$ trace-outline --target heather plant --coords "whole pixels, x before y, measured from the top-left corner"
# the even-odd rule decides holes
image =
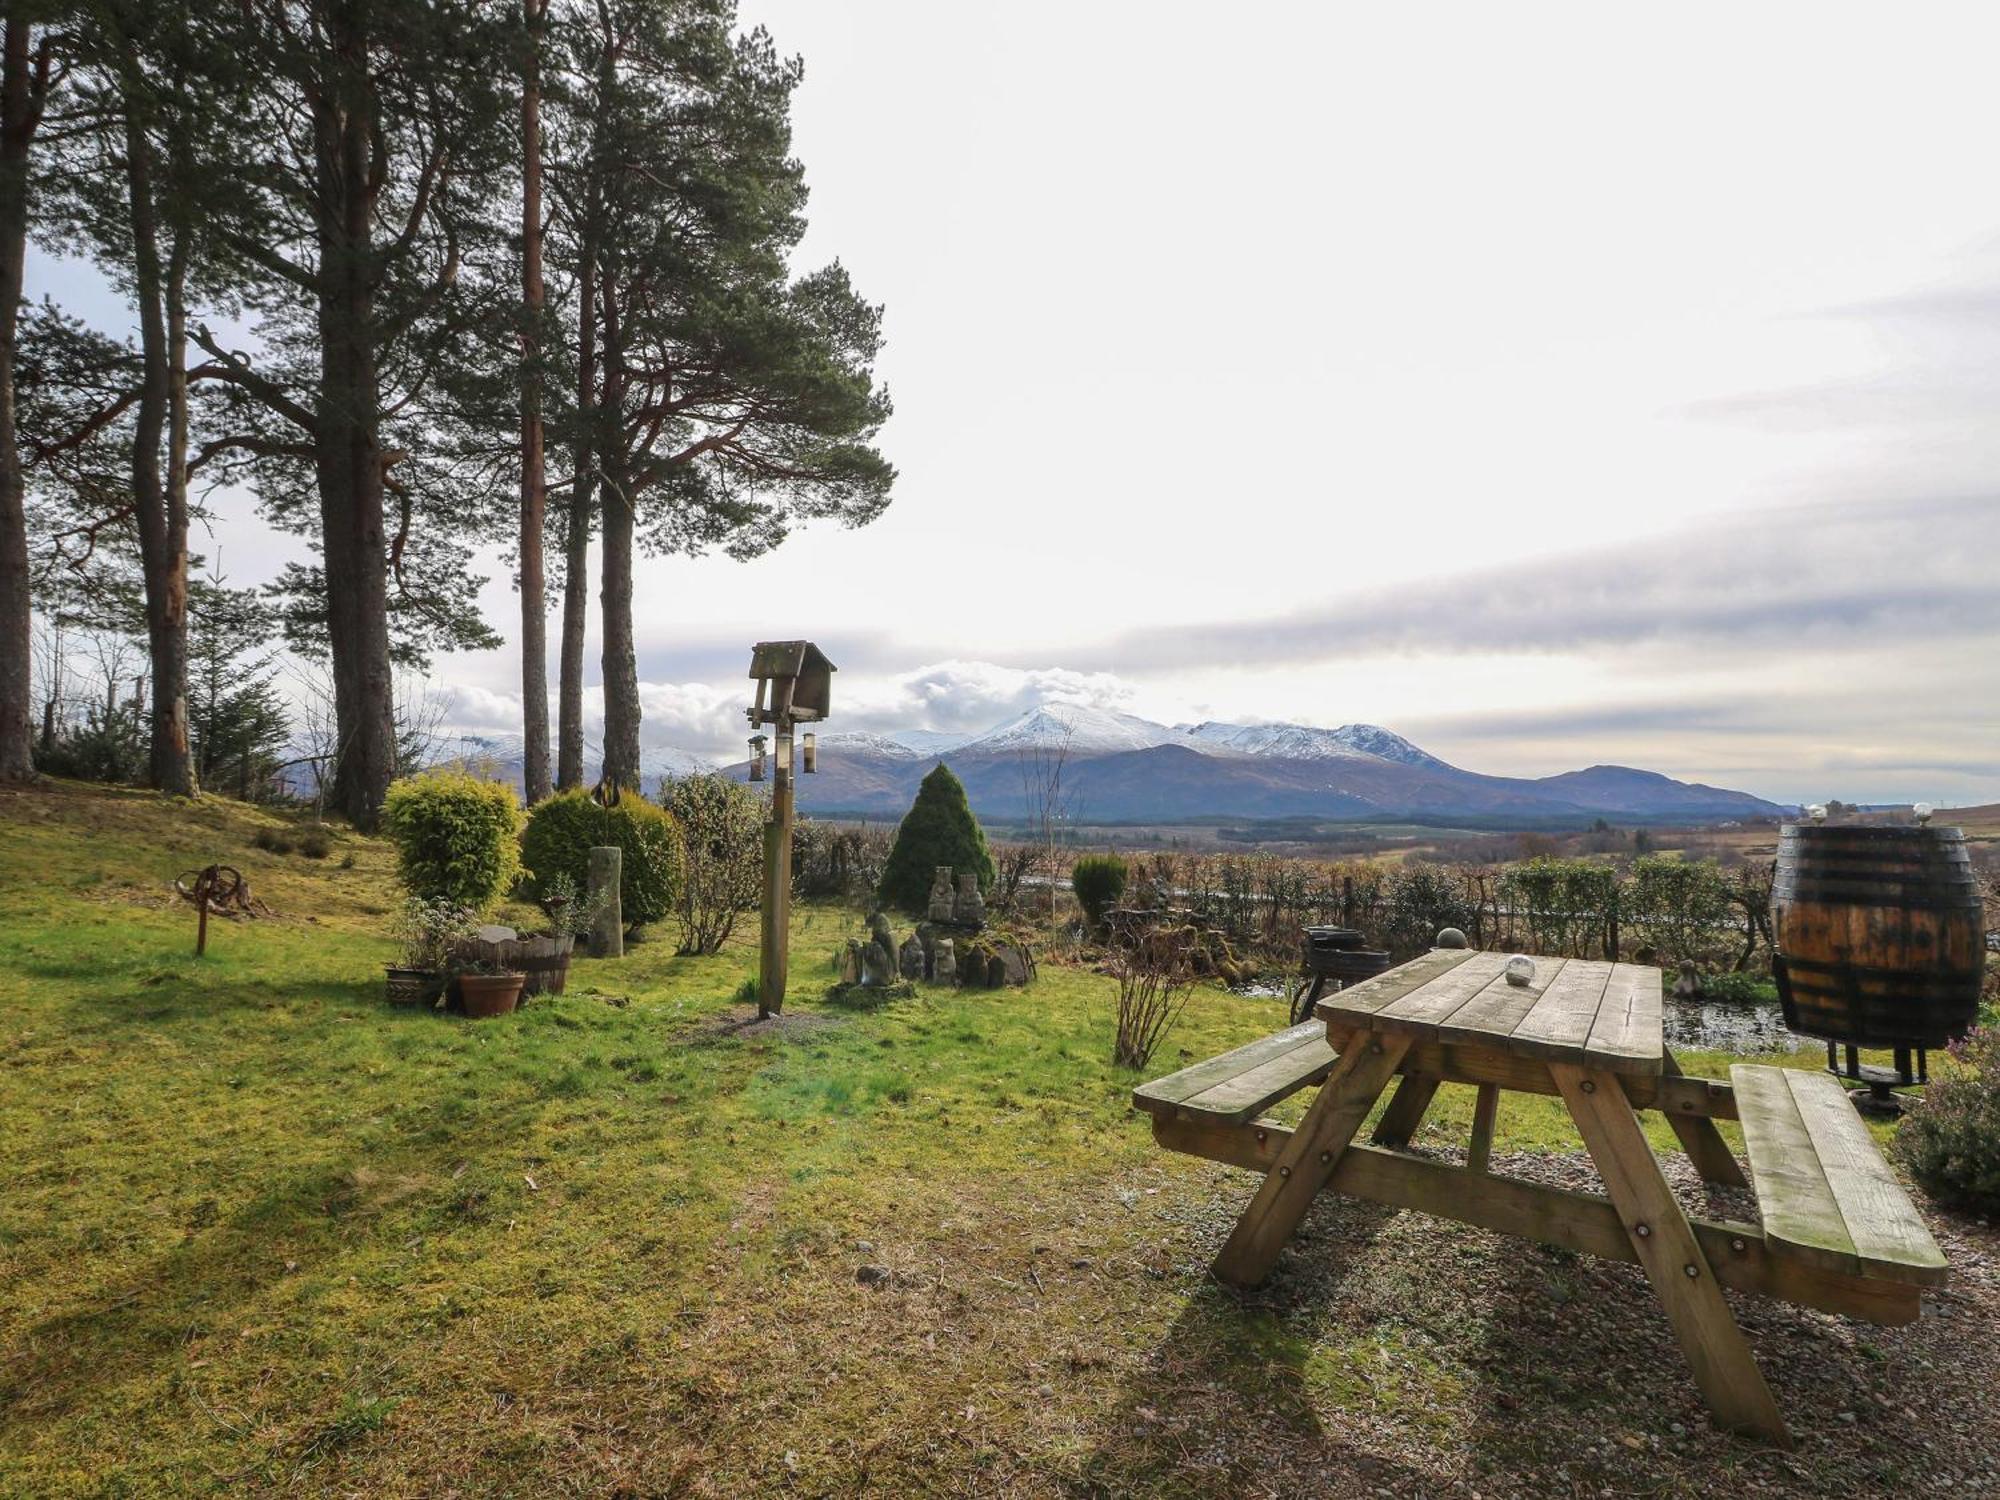
[[[1987,1215],[2000,1211],[2000,1029],[1987,1025],[1952,1045],[1949,1053],[1956,1067],[1934,1075],[1923,1098],[1904,1116],[1890,1151],[1924,1190],[1937,1202]]]

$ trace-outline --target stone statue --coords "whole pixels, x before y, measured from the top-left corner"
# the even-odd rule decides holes
[[[838,978],[840,983],[850,985],[859,983],[862,972],[862,946],[857,940],[849,939],[839,955],[838,968]]]
[[[896,969],[894,956],[880,941],[872,939],[862,950],[862,986],[872,988],[892,986],[896,981]]]
[[[903,979],[915,981],[925,979],[925,954],[920,940],[914,935],[904,941],[898,952],[899,971]]]
[[[927,921],[919,924],[915,930],[915,935],[923,950],[924,978],[928,979],[933,977],[934,954],[936,939],[936,928]]]
[[[956,985],[958,979],[953,940],[946,938],[936,940],[933,956],[933,976],[936,983],[944,985]]]
[[[973,928],[984,927],[985,909],[977,872],[958,875],[958,887],[953,906],[953,920],[957,925]]]
[[[952,869],[948,866],[935,867],[933,885],[928,900],[928,915],[931,922],[948,924],[954,921],[954,901],[952,887]]]
[[[867,925],[871,940],[880,944],[885,952],[893,957],[897,950],[897,944],[889,920],[885,914],[879,910],[869,915]]]

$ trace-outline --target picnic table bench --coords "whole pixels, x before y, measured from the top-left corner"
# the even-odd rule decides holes
[[[1217,1258],[1214,1274],[1235,1285],[1258,1285],[1323,1189],[1640,1265],[1654,1288],[1719,1425],[1788,1445],[1786,1425],[1720,1290],[1723,1286],[1894,1326],[1919,1317],[1921,1290],[1944,1281],[1945,1260],[1835,1078],[1816,1071],[1735,1064],[1728,1083],[1684,1076],[1664,1043],[1661,972],[1651,966],[1543,957],[1525,986],[1506,979],[1504,954],[1439,949],[1317,1002],[1317,1018],[1138,1087],[1133,1094],[1161,1146],[1260,1172],[1264,1180]],[[1561,1096],[1606,1187],[1603,1196],[1509,1178],[1488,1170],[1499,1097],[1505,1091]],[[1753,1190],[1761,1224],[1691,1218],[1672,1193],[1638,1120],[1638,1110],[1660,1111],[1704,1180]],[[1471,1085],[1478,1091],[1464,1167],[1403,1151],[1443,1083]],[[1320,1091],[1295,1129],[1262,1116],[1273,1104],[1312,1086]],[[1747,1179],[1714,1122],[1740,1120],[1750,1170]],[[1391,1082],[1396,1086],[1368,1144],[1354,1138]]]

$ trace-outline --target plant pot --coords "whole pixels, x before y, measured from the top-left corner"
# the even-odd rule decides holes
[[[437,971],[392,965],[386,967],[386,991],[388,1001],[394,1005],[410,1007],[433,1004],[444,989],[445,976]]]
[[[573,936],[539,935],[520,939],[514,944],[510,961],[526,975],[524,995],[564,993],[575,940]]]
[[[488,1018],[513,1012],[517,1006],[525,980],[525,974],[511,973],[498,975],[464,974],[459,976],[458,985],[465,1013],[470,1018]]]

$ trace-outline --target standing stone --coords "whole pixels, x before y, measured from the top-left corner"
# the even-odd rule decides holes
[[[952,882],[952,869],[948,866],[935,867],[933,884],[928,900],[928,917],[932,923],[949,924],[955,921]]]
[[[897,945],[888,917],[878,910],[868,917],[868,927],[871,940],[880,944],[884,951],[893,958],[897,951]]]
[[[839,955],[838,964],[838,981],[845,986],[859,983],[862,972],[862,948],[858,940],[849,939]]]
[[[899,971],[903,979],[915,981],[925,979],[925,956],[921,942],[914,935],[904,941],[898,952]]]
[[[888,987],[896,982],[895,959],[889,950],[878,940],[871,940],[862,950],[862,986],[871,988]]]
[[[601,958],[623,957],[623,927],[620,889],[622,874],[622,850],[617,847],[593,847],[588,854],[588,896],[593,903],[601,902],[590,936],[590,949],[593,956]]]
[[[958,887],[953,906],[953,919],[958,925],[973,928],[984,927],[985,909],[977,872],[958,875]]]
[[[933,957],[933,973],[935,982],[944,985],[956,985],[958,979],[953,940],[947,938],[938,940],[935,945]]]
[[[936,939],[936,928],[927,921],[919,924],[915,930],[915,936],[923,948],[924,979],[934,978],[934,954]]]

